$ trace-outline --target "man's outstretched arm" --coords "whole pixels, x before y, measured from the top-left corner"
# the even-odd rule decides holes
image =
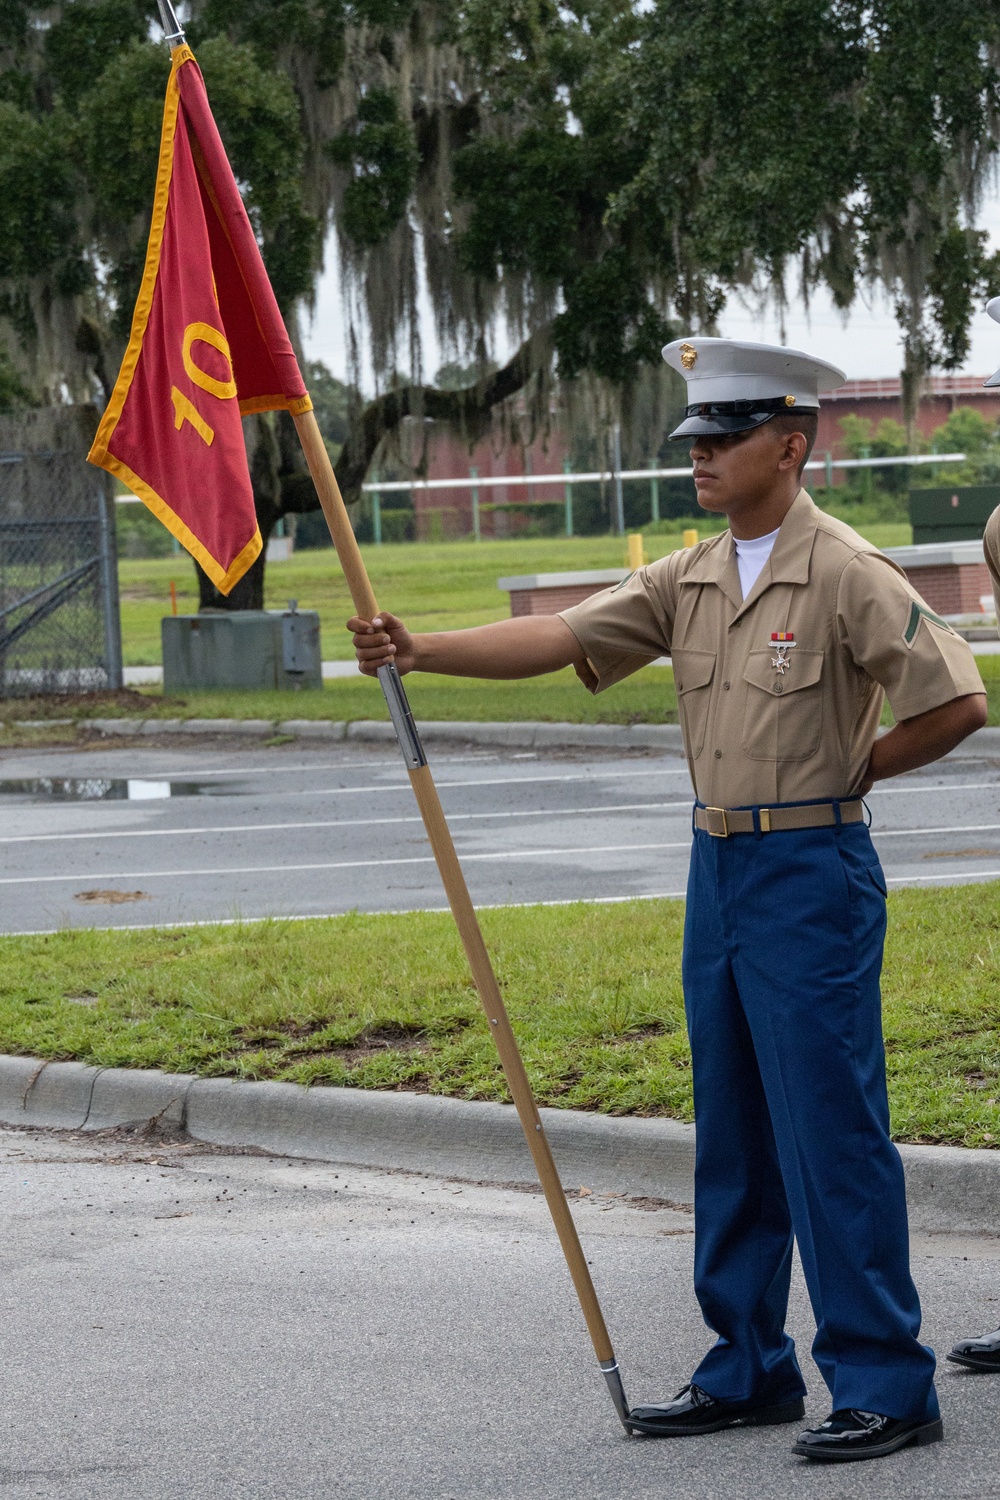
[[[571,628],[558,616],[526,616],[458,631],[411,634],[399,618],[383,610],[371,623],[356,616],[347,621],[362,673],[374,677],[379,667],[394,660],[401,675],[416,670],[451,675],[498,679],[516,679],[553,672],[570,665],[585,669],[585,656]]]

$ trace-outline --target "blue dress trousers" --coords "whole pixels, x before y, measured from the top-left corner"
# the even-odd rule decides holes
[[[687,896],[683,980],[692,1055],[697,1134],[695,1288],[706,1321],[719,1337],[691,1378],[716,1398],[779,1403],[805,1392],[792,1340],[784,1332],[794,1233],[817,1324],[813,1356],[832,1394],[833,1409],[858,1408],[900,1418],[931,1420],[938,1415],[932,1351],[918,1341],[921,1308],[910,1274],[903,1169],[889,1132],[879,981],[886,924],[884,876],[865,824],[717,838],[695,830]]]

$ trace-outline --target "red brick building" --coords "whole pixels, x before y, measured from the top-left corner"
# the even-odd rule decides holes
[[[903,418],[900,377],[875,380],[848,380],[839,390],[821,395],[819,429],[815,452],[818,457],[829,450],[835,457],[844,457],[839,422],[844,415],[850,414],[871,420],[874,427],[887,416],[902,424]],[[944,374],[929,377],[918,411],[917,424],[922,434],[929,439],[934,429],[942,425],[957,406],[971,407],[993,422],[1000,420],[1000,388],[984,389],[985,376]]]
[[[427,438],[426,479],[459,478],[474,469],[479,477],[514,474],[562,474],[568,451],[566,435],[556,415],[547,434],[538,436],[528,445],[512,442],[501,445],[492,434],[474,443],[471,452],[467,443],[446,428],[433,428]],[[530,520],[530,511],[502,508],[539,500],[562,504],[562,486],[528,486],[487,486],[479,487],[480,530],[483,537],[501,537],[516,533]],[[472,494],[474,480],[466,488],[442,490],[418,490],[414,494],[417,539],[461,537],[472,533]],[[408,436],[411,461],[415,468],[421,456],[417,448],[421,433],[416,427]]]
[[[512,474],[560,474],[570,449],[556,409],[549,430],[526,445],[490,434],[470,447],[457,434],[433,424],[426,434],[426,478],[459,478],[474,469],[479,477]],[[829,451],[835,457],[845,457],[839,419],[849,414],[869,419],[875,428],[884,417],[903,423],[900,378],[848,380],[838,391],[822,395],[815,458]],[[984,389],[985,375],[936,375],[929,378],[918,414],[918,427],[927,439],[957,406],[969,406],[996,423],[1000,418],[1000,389]],[[480,486],[479,490],[480,530],[483,537],[500,537],[518,532],[529,522],[531,511],[511,508],[528,501],[562,502],[561,486]],[[473,532],[472,495],[474,480],[467,487],[445,490],[417,490],[413,496],[417,538],[466,536]],[[425,431],[415,422],[408,425],[403,444],[404,472],[420,468]],[[835,482],[842,482],[843,474],[835,474]]]

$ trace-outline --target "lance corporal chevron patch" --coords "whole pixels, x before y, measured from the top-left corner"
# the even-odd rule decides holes
[[[954,632],[948,622],[917,601],[912,601],[906,628],[903,633],[903,638],[908,648],[912,647],[922,617],[954,634]]]

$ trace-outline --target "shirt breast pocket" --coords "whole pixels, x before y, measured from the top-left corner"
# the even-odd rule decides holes
[[[799,761],[811,758],[819,749],[823,726],[823,702],[821,678],[824,656],[823,651],[805,651],[797,646],[788,652],[788,670],[782,674],[773,664],[775,648],[751,652],[744,674],[746,697],[741,748],[749,758],[772,761]]]
[[[672,652],[672,659],[679,714],[686,750],[691,759],[696,759],[703,749],[710,709],[710,690],[716,663],[716,653],[684,649]]]

